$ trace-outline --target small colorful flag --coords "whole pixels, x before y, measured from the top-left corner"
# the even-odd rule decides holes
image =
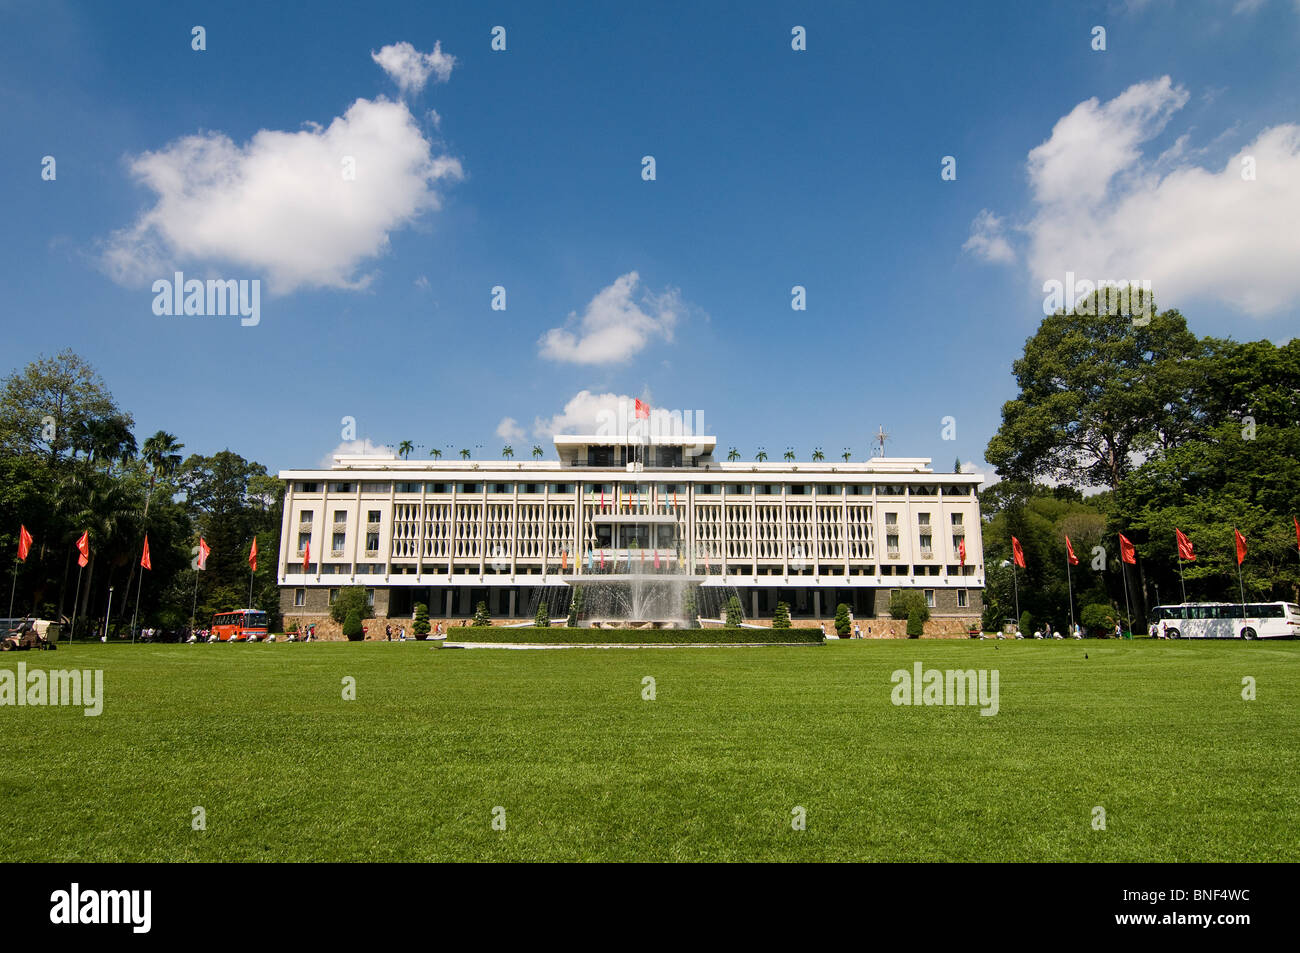
[[[635,417],[638,419],[648,419],[650,415],[650,406],[639,399],[635,399]]]
[[[1020,542],[1016,537],[1012,536],[1012,541],[1013,557],[1015,564],[1021,568],[1026,568],[1026,564],[1024,554]]]
[[[1184,535],[1181,530],[1176,528],[1176,538],[1179,558],[1188,561],[1195,561],[1196,558],[1192,544],[1186,535]]]
[[[1297,540],[1297,547],[1300,551],[1300,520],[1293,516],[1293,521],[1295,524]]]
[[[147,533],[144,538],[144,542],[142,555],[140,565],[142,568],[151,570],[151,564],[148,540]]]
[[[197,567],[200,570],[206,570],[206,562],[210,552],[210,548],[203,537],[201,537],[198,550]]]
[[[1234,527],[1234,536],[1236,547],[1236,553],[1238,565],[1241,565],[1247,553],[1247,545],[1245,537]]]
[[[303,569],[304,573],[309,572],[310,554],[310,541],[308,540],[304,548]],[[256,541],[254,541],[255,546]]]
[[[88,563],[90,552],[88,537],[88,530],[83,532],[82,536],[77,540],[76,547],[80,553],[78,563],[80,567],[85,567]]]
[[[964,567],[966,560],[966,548],[964,538],[959,540],[958,551],[960,564]]]
[[[1079,565],[1079,561],[1073,550],[1070,539],[1067,534],[1065,537],[1065,541],[1067,552],[1067,559],[1069,564],[1075,566]]]
[[[1135,546],[1123,534],[1119,534],[1121,558],[1123,562],[1136,565],[1136,555]]]
[[[25,525],[20,525],[20,532],[18,550],[18,559],[25,561],[29,553],[33,538],[29,532],[25,529]]]
[[[567,569],[567,548],[562,550],[562,558],[561,571],[566,573]]]
[[[248,559],[251,570],[255,572],[257,568],[257,541],[254,537]],[[306,563],[304,560],[304,572],[306,568]]]
[[[657,570],[661,568],[659,552],[657,548],[654,551],[654,560],[653,558],[654,568]]]

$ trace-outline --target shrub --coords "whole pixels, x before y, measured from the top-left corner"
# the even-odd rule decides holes
[[[535,626],[540,627],[550,627],[549,608],[547,600],[541,600],[536,611],[534,621]]]
[[[361,641],[364,637],[360,612],[354,608],[349,611],[342,624],[343,632],[344,636],[350,641]]]
[[[428,615],[428,608],[426,604],[422,603],[416,603],[414,610],[414,619],[412,627],[412,631],[417,638],[422,638],[430,632],[430,625]]]
[[[491,626],[491,619],[485,601],[478,601],[472,621],[472,624],[477,627],[486,627]]]
[[[1090,634],[1101,634],[1107,636],[1112,635],[1117,618],[1115,611],[1108,605],[1096,603],[1085,605],[1080,614],[1080,622]]]
[[[784,602],[778,602],[776,608],[773,620],[772,628],[790,629],[791,623],[788,604]]]
[[[1027,610],[1021,613],[1019,624],[1019,631],[1027,636],[1032,634],[1033,630],[1034,618],[1030,612]]]
[[[579,645],[602,644],[737,644],[792,643],[814,645],[821,644],[820,631],[814,628],[794,628],[778,631],[767,628],[639,629],[611,629],[554,627],[546,629],[534,627],[512,628],[462,628],[457,631],[457,641],[476,643],[568,644]]]
[[[571,628],[577,627],[584,605],[584,597],[582,587],[575,585],[570,605],[566,625]]]
[[[354,608],[357,612],[359,618],[363,617],[369,608],[364,586],[349,586],[341,589],[330,609],[331,618],[336,622],[343,623]]]
[[[906,633],[909,638],[918,638],[923,634],[924,624],[921,613],[914,607],[908,615],[907,622]]]
[[[726,625],[729,628],[736,628],[740,627],[743,617],[740,600],[737,595],[732,595],[726,605],[725,615]]]
[[[901,590],[891,595],[889,610],[891,617],[898,620],[909,619],[914,611],[919,612],[923,623],[930,620],[930,611],[921,592],[914,590]]]
[[[849,635],[851,627],[849,606],[841,602],[837,607],[834,623],[837,633],[841,638],[845,638]]]

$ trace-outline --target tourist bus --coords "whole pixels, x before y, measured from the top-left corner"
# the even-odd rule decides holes
[[[240,609],[213,614],[212,630],[217,636],[219,641],[246,641],[251,636],[256,636],[259,641],[267,636],[267,614],[262,610]]]
[[[1246,639],[1295,637],[1300,631],[1300,608],[1296,604],[1284,602],[1261,603],[1191,603],[1157,606],[1153,611],[1153,620],[1172,638],[1241,638]]]

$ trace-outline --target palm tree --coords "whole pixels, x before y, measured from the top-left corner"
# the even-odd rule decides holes
[[[848,448],[844,448],[842,455],[843,458],[846,463],[851,459],[852,451]]]
[[[469,449],[463,449],[459,451],[459,453],[463,460],[469,460],[471,454]]]
[[[784,459],[788,462],[795,460],[795,454],[792,448],[787,448],[784,454]]]
[[[400,442],[398,449],[398,454],[404,459],[410,458],[408,457],[413,448],[413,443],[409,440],[404,440]]]
[[[812,456],[812,460],[815,462],[821,462],[825,460],[824,454],[820,447],[814,449]]]
[[[539,445],[534,445],[532,449],[532,454],[535,459],[540,459],[544,454],[543,448]]]
[[[435,447],[430,450],[430,456],[436,459],[440,459],[442,455],[442,450],[436,447]]]
[[[727,456],[728,462],[734,462],[739,459],[740,455],[739,451],[733,447],[729,451]]]
[[[503,458],[508,459],[512,458],[514,454],[513,446],[509,445],[505,445],[502,450],[502,454]]]
[[[145,440],[140,454],[142,459],[151,468],[149,494],[146,498],[145,517],[146,523],[149,507],[158,476],[171,476],[180,466],[182,459],[180,452],[185,444],[179,443],[176,436],[161,430]]]
[[[764,448],[760,448],[756,455],[755,460],[758,462],[764,462],[768,459],[768,455]]]

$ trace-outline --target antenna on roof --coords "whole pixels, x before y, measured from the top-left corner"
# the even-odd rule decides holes
[[[873,438],[877,445],[874,454],[879,457],[884,458],[885,443],[889,439],[890,435],[880,426],[877,433]]]

